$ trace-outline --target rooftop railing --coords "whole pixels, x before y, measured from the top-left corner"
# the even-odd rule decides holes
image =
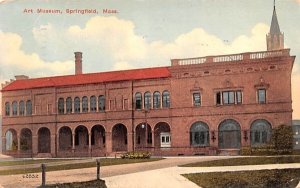
[[[281,49],[283,50],[270,51],[250,52],[238,54],[223,55],[217,56],[210,56],[193,58],[177,59],[173,59],[171,60],[171,64],[172,66],[185,65],[190,65],[206,63],[210,63],[227,62],[234,62],[246,60],[250,60],[261,59],[277,57],[284,56],[289,56],[290,54],[290,49]]]

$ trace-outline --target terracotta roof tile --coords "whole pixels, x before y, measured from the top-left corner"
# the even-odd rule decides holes
[[[158,67],[154,68],[136,69],[120,71],[106,72],[94,73],[75,75],[57,76],[53,77],[33,78],[35,79],[18,80],[14,81],[8,85],[3,88],[2,91],[9,91],[27,89],[37,88],[52,87],[67,86],[87,84],[99,83],[119,81],[132,80],[152,79],[155,78],[165,78],[170,77],[170,73],[168,67]]]

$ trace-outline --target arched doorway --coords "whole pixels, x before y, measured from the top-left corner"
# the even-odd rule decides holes
[[[152,143],[152,134],[151,127],[148,123],[147,125],[147,127],[145,123],[141,123],[137,125],[135,129],[135,139],[136,146],[137,148],[146,147],[151,147]]]
[[[271,133],[272,129],[271,125],[267,120],[261,119],[257,119],[259,120],[255,120],[251,125],[250,135],[251,141],[251,146],[260,146],[266,144],[270,141],[271,137]]]
[[[27,128],[23,128],[21,131],[20,140],[20,149],[24,151],[32,150],[32,134],[31,130]]]
[[[103,126],[101,125],[96,125],[92,127],[91,134],[92,134],[91,137],[91,145],[95,148],[104,148],[105,146],[106,139],[105,136],[105,130]]]
[[[16,130],[12,129],[10,129],[6,132],[5,137],[5,149],[8,151],[13,151],[18,149],[18,145],[17,134]]]
[[[157,147],[171,147],[171,139],[170,126],[167,124],[169,123],[161,122],[157,124],[156,124],[154,128],[154,146]]]
[[[240,126],[238,122],[232,119],[228,119],[221,122],[221,124],[219,126],[219,148],[221,149],[240,148],[241,142],[241,131]]]
[[[127,129],[125,125],[121,124],[118,124],[114,126],[112,130],[112,150],[115,151],[127,151]]]
[[[79,148],[84,148],[88,146],[88,130],[85,126],[82,125],[78,126],[75,130],[75,146]]]
[[[68,126],[64,126],[59,129],[59,149],[62,150],[68,150],[72,149],[72,133],[71,128],[67,127]]]
[[[38,130],[38,153],[50,153],[51,151],[51,141],[50,130],[48,128],[44,127]]]
[[[190,142],[191,146],[209,146],[209,128],[207,124],[201,121],[199,121],[194,123],[193,123],[190,129]]]

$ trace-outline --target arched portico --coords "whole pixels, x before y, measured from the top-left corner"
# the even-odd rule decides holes
[[[104,148],[105,146],[106,141],[105,132],[105,128],[101,125],[94,125],[91,130],[91,144],[93,148]]]
[[[38,153],[50,153],[51,151],[51,141],[50,130],[48,128],[44,127],[43,127],[38,130]]]
[[[127,151],[127,129],[125,125],[121,124],[116,124],[112,129],[112,151]]]
[[[81,125],[80,125],[76,127],[75,132],[75,145],[76,149],[78,149],[87,148],[88,146],[89,137],[88,134],[88,130],[85,126]]]
[[[219,136],[218,134],[219,140],[219,148],[222,149],[239,149],[241,145],[241,130],[240,126],[238,122],[232,119],[227,119],[223,121],[222,121],[219,126]]]
[[[168,123],[164,122],[159,122],[161,123],[157,123],[154,128],[154,145],[156,148],[165,147],[171,147],[171,138],[170,127]]]
[[[137,125],[135,129],[135,140],[136,146],[137,148],[148,147],[152,145],[152,134],[151,127],[148,123],[147,125],[147,127],[145,123],[141,123]]]
[[[18,143],[17,134],[16,130],[12,129],[9,129],[5,134],[5,150],[8,151],[14,151],[18,149]]]
[[[27,128],[23,128],[21,131],[20,138],[20,149],[24,151],[32,150],[32,132],[31,130]]]
[[[71,150],[72,148],[72,131],[70,127],[64,126],[59,129],[59,150]]]

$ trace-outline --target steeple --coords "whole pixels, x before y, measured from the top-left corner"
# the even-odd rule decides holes
[[[276,11],[275,0],[274,0],[274,4],[273,13],[270,30],[267,36],[266,35],[267,43],[267,50],[269,51],[273,50],[277,50],[284,49],[284,37],[283,33],[281,33],[277,17]]]

